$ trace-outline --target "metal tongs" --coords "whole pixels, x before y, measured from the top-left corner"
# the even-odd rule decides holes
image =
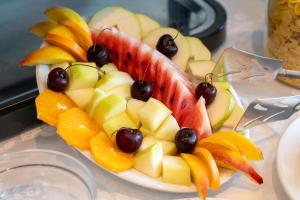
[[[283,61],[278,59],[270,58],[261,56],[254,54],[249,53],[235,48],[227,48],[223,53],[217,63],[212,73],[214,81],[227,80],[231,82],[236,82],[244,80],[258,80],[268,81],[276,79],[278,77],[288,77],[298,79],[300,79],[300,71],[288,70],[283,68]]]
[[[212,73],[212,77],[214,81],[222,81],[227,80],[231,82],[248,81],[255,80],[251,82],[256,84],[260,80],[265,82],[273,80],[280,76],[300,79],[300,71],[287,70],[282,68],[283,64],[282,60],[264,57],[246,52],[235,48],[226,49],[217,63]],[[287,119],[296,112],[300,110],[300,95],[294,96],[275,98],[258,99],[250,103],[235,129],[238,131],[243,131],[252,127],[266,123]]]

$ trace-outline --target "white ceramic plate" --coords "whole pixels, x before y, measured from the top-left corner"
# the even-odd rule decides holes
[[[299,117],[291,123],[281,138],[278,148],[277,157],[277,170],[279,178],[282,184],[290,199],[300,199],[300,130],[300,117]]]
[[[159,179],[155,179],[145,175],[134,169],[131,169],[124,172],[118,173],[114,173],[107,171],[121,178],[130,182],[144,187],[161,191],[179,193],[187,193],[196,192],[196,188],[194,185],[188,186],[183,186],[171,184],[164,183]],[[47,76],[49,72],[49,66],[47,65],[38,65],[36,68],[36,74],[37,84],[40,92],[47,88]],[[221,184],[224,184],[226,182],[233,176],[234,172],[225,169],[221,169],[220,171],[221,177]],[[85,151],[77,150],[81,153],[87,158],[93,162],[95,163],[91,155],[88,151]],[[233,95],[239,104],[241,105],[241,103],[236,93],[232,87],[231,91]],[[248,135],[248,133],[245,134]]]

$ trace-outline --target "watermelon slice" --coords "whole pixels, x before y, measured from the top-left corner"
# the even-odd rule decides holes
[[[102,45],[109,49],[112,54],[112,62],[116,65],[119,70],[126,72],[131,75],[133,79],[138,80],[142,79],[152,83],[154,87],[153,94],[152,96],[165,104],[168,108],[172,110],[174,116],[181,127],[187,127],[192,128],[198,132],[198,138],[208,137],[211,133],[211,128],[208,116],[206,110],[204,99],[197,101],[195,94],[195,89],[191,82],[186,78],[185,73],[181,71],[180,67],[173,63],[172,61],[156,50],[154,50],[147,45],[142,43],[136,39],[113,28],[110,30],[106,29],[102,30],[92,30],[92,36],[94,43]]]

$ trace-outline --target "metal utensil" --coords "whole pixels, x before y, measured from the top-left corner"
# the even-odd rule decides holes
[[[287,119],[291,116],[296,112],[300,110],[300,95],[295,96],[291,96],[276,98],[272,98],[258,99],[252,102],[247,108],[243,116],[234,130],[238,131],[243,131],[252,127],[266,123],[283,120]]]
[[[273,80],[277,77],[281,76],[282,77],[288,77],[300,79],[300,71],[287,70],[282,68],[283,64],[282,60],[265,57],[243,51],[233,47],[225,49],[225,50],[219,59],[212,73],[213,75],[213,81],[219,81],[228,80],[231,82],[237,82],[243,80],[252,79],[256,79],[254,80],[260,79],[263,81],[269,81]]]

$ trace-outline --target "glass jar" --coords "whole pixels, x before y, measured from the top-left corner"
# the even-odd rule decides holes
[[[268,51],[272,56],[284,60],[284,68],[289,69],[296,70],[300,70],[300,0],[269,0],[268,9],[268,44],[267,42]],[[280,77],[280,80],[286,83],[294,86],[300,88],[300,80],[293,79]]]

